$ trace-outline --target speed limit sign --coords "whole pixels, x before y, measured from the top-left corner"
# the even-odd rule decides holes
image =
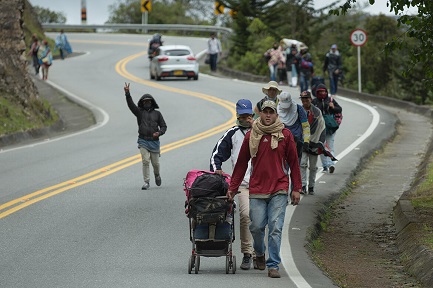
[[[367,41],[367,35],[365,31],[361,29],[357,29],[353,30],[350,36],[350,40],[353,46],[363,46]]]

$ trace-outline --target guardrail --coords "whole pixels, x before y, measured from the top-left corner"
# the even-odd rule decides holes
[[[45,29],[71,29],[84,30],[88,29],[121,30],[155,30],[162,31],[166,30],[189,31],[214,32],[219,33],[223,33],[228,35],[233,33],[232,29],[224,27],[204,25],[195,25],[173,24],[106,24],[100,25],[76,24],[64,24],[50,23],[46,23],[41,25]]]

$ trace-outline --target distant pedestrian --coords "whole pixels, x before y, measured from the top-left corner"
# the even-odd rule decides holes
[[[307,113],[307,117],[310,127],[310,142],[308,146],[303,149],[301,156],[301,165],[300,163],[302,180],[302,193],[307,194],[314,195],[316,173],[318,169],[317,166],[318,154],[320,153],[318,144],[325,142],[325,123],[321,111],[312,104],[312,99],[310,91],[303,91],[300,95],[303,107]],[[307,167],[308,169],[308,178],[307,175]]]
[[[297,49],[296,44],[292,44],[291,46],[286,49],[286,69],[288,85],[291,87],[297,87],[298,83],[299,67],[300,60]]]
[[[39,75],[40,65],[38,56],[38,52],[40,44],[38,38],[36,34],[33,34],[32,37],[32,42],[31,42],[29,51],[28,55],[32,57],[32,63],[35,70],[35,75]]]
[[[299,78],[301,92],[304,91],[309,90],[310,88],[311,83],[311,79],[314,74],[314,69],[311,55],[308,51],[308,48],[304,47],[303,47],[298,55],[298,57],[301,61],[299,65],[300,67],[300,80]]]
[[[329,97],[327,87],[323,84],[318,84],[316,91],[316,98],[312,102],[312,104],[321,110],[323,117],[331,117],[335,119],[335,114],[342,114],[342,108],[333,97]],[[337,127],[332,129],[327,125],[325,120],[326,138],[325,144],[333,155],[335,155],[334,150],[334,143],[336,132]],[[324,173],[334,173],[335,169],[334,162],[331,158],[321,154],[321,160]]]
[[[341,56],[336,44],[332,44],[330,51],[326,53],[324,65],[323,69],[324,75],[327,71],[330,83],[330,92],[331,96],[335,96],[337,92],[338,88],[338,82],[339,78],[342,73],[342,61]]]
[[[159,161],[160,153],[160,136],[164,135],[167,129],[167,126],[161,112],[157,110],[159,107],[152,95],[148,94],[144,94],[138,101],[137,105],[134,103],[130,94],[130,84],[125,83],[124,90],[128,106],[131,111],[137,118],[138,130],[138,145],[142,158],[142,169],[144,184],[141,190],[148,190],[150,187],[150,162],[152,165],[155,178],[155,182],[157,186],[160,186],[162,182],[160,174],[160,165]]]
[[[218,141],[213,150],[210,160],[210,170],[218,174],[223,174],[222,165],[227,160],[231,159],[232,168],[235,166],[243,140],[246,134],[251,128],[253,120],[252,102],[246,99],[240,99],[236,104],[237,125],[227,130],[224,134]],[[240,193],[238,195],[239,206],[240,232],[241,252],[244,254],[240,268],[246,270],[250,269],[253,255],[253,250],[252,237],[249,228],[250,223],[249,212],[249,182],[251,171],[251,165],[249,164],[244,178],[239,188]]]
[[[60,34],[57,36],[55,41],[56,49],[59,49],[60,56],[62,60],[68,55],[66,54],[70,54],[72,53],[72,49],[69,42],[67,37],[62,28],[60,31]]]
[[[252,172],[249,183],[250,211],[250,231],[253,237],[253,244],[256,255],[257,268],[261,270],[268,268],[268,277],[275,278],[280,278],[279,267],[281,260],[280,251],[285,215],[290,183],[288,175],[293,183],[294,189],[291,195],[291,201],[294,206],[299,203],[302,186],[300,171],[295,142],[291,133],[278,118],[276,102],[268,100],[263,103],[259,118],[254,121],[251,130],[245,135],[232,176],[227,195],[230,201],[238,191],[249,165],[251,159]],[[265,245],[266,225],[268,229],[267,242]],[[266,260],[265,250],[268,245],[268,257]],[[284,163],[288,163],[288,171]]]
[[[43,40],[38,50],[38,55],[39,63],[41,67],[42,71],[42,77],[43,81],[48,79],[48,74],[49,68],[52,64],[53,59],[50,47],[49,46],[47,40]]]
[[[222,52],[222,49],[220,41],[217,37],[216,39],[216,33],[211,33],[210,38],[207,43],[208,45],[207,53],[209,56],[209,62],[210,68],[212,72],[215,72],[217,69],[218,56],[221,56]]]
[[[285,58],[282,49],[277,42],[275,42],[272,48],[267,50],[264,54],[265,57],[269,59],[267,63],[269,68],[270,74],[270,80],[273,81],[277,81],[277,77],[278,65],[279,62],[285,63]]]

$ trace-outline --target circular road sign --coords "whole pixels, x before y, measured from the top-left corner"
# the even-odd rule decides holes
[[[366,43],[368,39],[367,35],[365,31],[361,29],[356,29],[352,31],[350,36],[350,40],[353,46],[362,46]]]

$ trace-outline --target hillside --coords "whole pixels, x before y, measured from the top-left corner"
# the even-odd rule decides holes
[[[40,98],[36,86],[28,72],[29,64],[27,55],[31,37],[34,32],[40,39],[44,38],[43,29],[32,11],[33,8],[27,0],[2,0],[0,3],[0,21],[1,25],[0,34],[0,136],[9,134],[21,131],[25,131],[51,125],[58,120],[58,115],[50,106],[46,100]]]

